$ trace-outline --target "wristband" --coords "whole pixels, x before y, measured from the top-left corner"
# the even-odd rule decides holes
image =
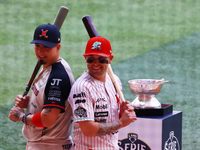
[[[22,117],[22,122],[27,125],[28,125],[26,122],[26,117],[32,113],[25,113]]]
[[[34,114],[33,118],[32,116],[32,120],[33,124],[37,127],[41,127],[43,128],[46,127],[42,125],[41,116],[41,112]]]

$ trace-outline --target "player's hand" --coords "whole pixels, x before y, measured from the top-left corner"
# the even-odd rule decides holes
[[[9,119],[15,122],[18,121],[22,121],[22,117],[24,113],[24,110],[23,109],[19,107],[13,106],[13,107],[10,111],[10,113],[8,117]]]
[[[123,101],[120,106],[120,111],[122,115],[124,111],[127,110],[131,112],[132,111],[134,111],[134,107],[133,106],[130,102],[131,101]]]
[[[23,97],[22,95],[18,95],[15,99],[15,106],[18,107],[23,108],[27,108],[27,107],[29,100],[29,96],[27,96]]]
[[[136,121],[137,120],[133,105],[128,101],[124,101],[126,102],[122,102],[121,107],[120,105],[121,117],[119,121],[121,122],[123,128],[124,127],[128,125],[132,122]]]

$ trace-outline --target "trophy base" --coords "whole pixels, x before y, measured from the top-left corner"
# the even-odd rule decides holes
[[[140,108],[144,109],[149,108],[161,108],[161,104],[153,95],[150,99],[145,101],[146,100],[139,100],[138,96],[137,98],[136,96],[135,100],[133,100],[132,104],[134,107],[135,108]]]
[[[164,116],[173,112],[173,105],[171,104],[161,104],[161,107],[159,108],[144,108],[146,109],[140,108],[134,108],[134,110],[136,114],[136,116],[140,117],[144,116],[142,117],[147,116]]]

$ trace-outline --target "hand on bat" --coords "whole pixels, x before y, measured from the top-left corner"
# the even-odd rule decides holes
[[[21,109],[27,108],[27,107],[29,100],[29,96],[25,96],[23,97],[22,95],[18,95],[15,99],[15,106],[18,107],[23,108]]]
[[[24,110],[23,109],[19,107],[13,106],[13,107],[10,111],[10,113],[8,117],[9,119],[15,122],[17,122],[18,120],[18,122],[22,121],[22,117],[24,113]]]
[[[121,115],[120,122],[121,122],[123,127],[127,126],[128,125],[132,122],[136,121],[137,120],[133,105],[128,101],[123,101],[120,106],[120,111]]]

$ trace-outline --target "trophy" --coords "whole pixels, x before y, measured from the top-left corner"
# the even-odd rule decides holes
[[[165,81],[163,77],[162,79],[158,80],[154,79],[140,79],[130,80],[128,81],[129,85],[130,88],[133,93],[137,96],[133,101],[132,103],[135,108],[161,108],[161,104],[155,97],[160,91],[163,85],[163,83],[166,83],[170,81]]]

